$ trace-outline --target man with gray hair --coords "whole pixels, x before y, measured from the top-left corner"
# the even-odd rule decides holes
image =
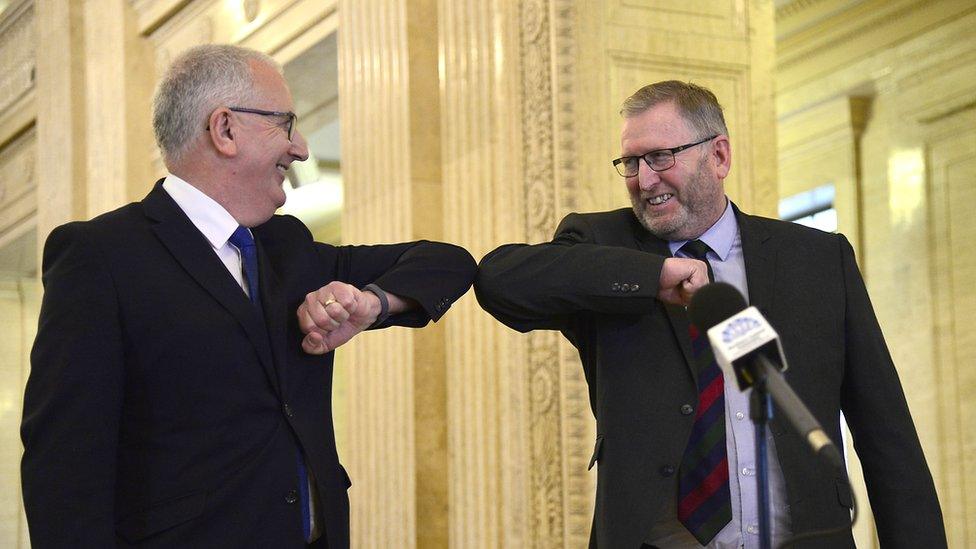
[[[264,54],[236,46],[210,45],[191,48],[174,61],[161,80],[155,98],[153,124],[168,172],[143,200],[90,220],[57,227],[46,241],[43,262],[44,295],[24,403],[22,481],[32,547],[325,547],[349,546],[349,478],[338,459],[333,432],[331,402],[333,351],[365,329],[395,325],[419,327],[437,319],[469,288],[476,264],[465,249],[426,241],[374,246],[335,246],[314,242],[308,229],[294,217],[273,215],[286,199],[282,186],[289,164],[307,158],[306,142],[297,128],[292,99],[278,65]]]
[[[500,321],[517,330],[558,329],[580,352],[598,432],[590,465],[599,467],[591,546],[603,548],[675,547],[756,548],[760,546],[754,429],[749,419],[749,396],[717,367],[706,339],[690,326],[685,309],[695,291],[713,279],[735,285],[777,328],[790,368],[785,376],[836,445],[841,446],[840,413],[843,409],[864,469],[880,539],[883,547],[946,547],[940,507],[906,401],[848,241],[844,236],[742,213],[726,196],[722,185],[731,168],[732,151],[721,107],[711,91],[689,82],[663,81],[640,89],[623,104],[622,156],[612,162],[627,187],[633,208],[566,216],[550,243],[503,245],[483,258],[475,288],[480,304]],[[821,465],[802,439],[774,416],[768,447],[772,545],[778,547],[793,535],[820,532],[795,547],[854,547],[849,527],[852,498],[846,475]]]

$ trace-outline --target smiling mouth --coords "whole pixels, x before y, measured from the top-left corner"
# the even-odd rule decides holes
[[[670,193],[667,193],[648,198],[646,200],[649,204],[654,205],[660,205],[665,203],[671,199],[674,195]]]

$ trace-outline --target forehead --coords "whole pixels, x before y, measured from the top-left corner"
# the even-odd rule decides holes
[[[674,103],[669,102],[656,105],[636,115],[624,119],[621,137],[623,151],[637,153],[659,148],[668,148],[682,145],[690,137],[692,133],[688,124],[682,117]]]
[[[283,77],[274,67],[262,62],[251,60],[250,63],[257,101],[267,103],[260,106],[272,110],[292,110],[292,98],[286,82]]]

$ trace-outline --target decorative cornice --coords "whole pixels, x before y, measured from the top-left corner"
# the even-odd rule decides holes
[[[36,134],[32,128],[14,140],[3,148],[3,153],[0,157],[0,237],[29,217],[36,216],[37,202],[33,196],[36,191]]]
[[[129,2],[137,14],[137,22],[139,31],[142,35],[147,36],[151,34],[158,28],[165,23],[187,5],[192,0],[129,0]]]
[[[0,24],[0,113],[17,102],[34,88],[35,82],[36,54],[36,38],[33,3],[24,2],[10,8],[8,14]]]
[[[778,21],[782,19],[795,16],[806,10],[807,10],[816,5],[824,2],[824,0],[787,0],[780,3],[778,1],[775,10],[775,19]]]

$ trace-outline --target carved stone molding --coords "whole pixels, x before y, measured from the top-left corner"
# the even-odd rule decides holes
[[[549,0],[528,0],[521,4],[520,33],[524,162],[525,236],[529,242],[548,241],[556,221],[553,118],[550,4]],[[530,478],[532,501],[530,527],[531,547],[551,547],[564,545],[564,517],[560,384],[557,334],[537,331],[528,335],[528,376],[530,439]]]
[[[12,228],[20,224],[26,219],[36,215],[36,178],[35,174],[36,158],[36,132],[30,129],[0,149],[0,240]]]
[[[824,0],[788,0],[781,3],[777,3],[775,10],[775,16],[777,20],[797,15],[804,11],[809,9],[814,6],[824,3]]]
[[[36,47],[34,9],[32,4],[24,3],[18,9],[20,13],[15,13],[0,22],[0,113],[11,106],[34,88],[35,81]]]
[[[580,115],[578,106],[580,92],[577,80],[578,48],[578,24],[576,2],[572,0],[551,0],[549,9],[551,42],[550,52],[553,78],[551,105],[553,109],[553,177],[554,215],[551,223],[545,230],[548,239],[558,222],[566,213],[579,210],[581,189],[578,152]],[[561,337],[557,337],[556,368],[560,385],[560,428],[561,442],[563,547],[584,547],[588,541],[594,498],[594,481],[586,466],[592,450],[595,426],[589,407],[588,390],[578,356],[574,348]]]
[[[253,22],[257,17],[261,10],[261,4],[260,0],[243,0],[243,9],[245,18],[248,23]]]

